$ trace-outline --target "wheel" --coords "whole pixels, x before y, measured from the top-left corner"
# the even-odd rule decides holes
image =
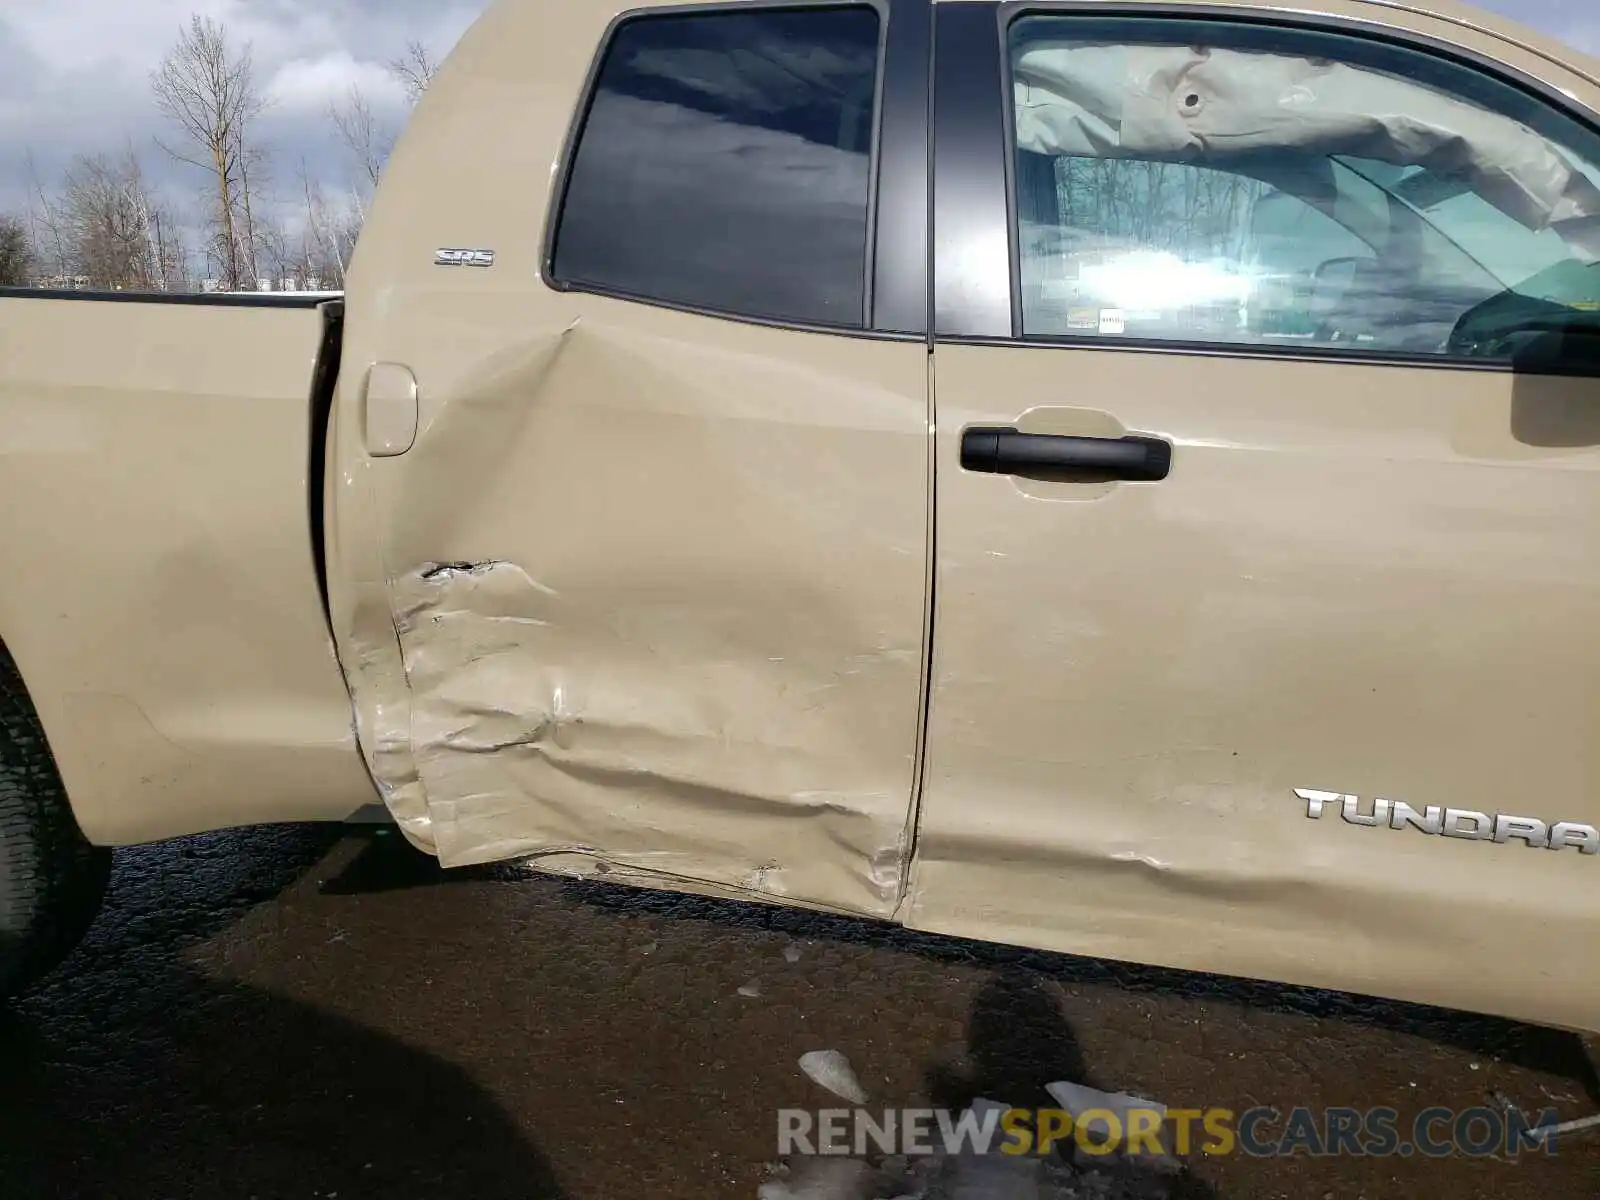
[[[77,825],[39,720],[10,654],[0,647],[0,1000],[14,996],[59,964],[84,936],[99,909],[110,875],[111,851],[90,846]]]

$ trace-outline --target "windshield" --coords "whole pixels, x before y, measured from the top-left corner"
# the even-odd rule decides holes
[[[1569,244],[1555,228],[1531,229],[1507,215],[1460,180],[1440,175],[1421,166],[1396,166],[1376,160],[1343,157],[1340,162],[1402,202],[1493,276],[1505,288],[1512,288],[1555,265],[1583,256],[1580,248]]]

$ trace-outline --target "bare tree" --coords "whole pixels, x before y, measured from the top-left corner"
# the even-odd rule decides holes
[[[259,259],[263,246],[263,230],[257,219],[255,202],[259,188],[264,185],[268,159],[263,150],[253,145],[247,145],[241,135],[239,156],[240,183],[239,192],[242,220],[242,236],[241,259],[249,286],[254,289],[260,277]],[[252,184],[252,169],[257,175]]]
[[[299,260],[301,275],[316,282],[321,287],[343,288],[345,281],[345,274],[361,228],[363,214],[357,200],[347,204],[330,201],[319,183],[314,180],[303,162],[300,175],[305,208]]]
[[[157,143],[176,160],[208,172],[211,179],[211,243],[209,248],[226,288],[237,289],[246,283],[255,284],[256,230],[249,172],[261,162],[253,152],[247,135],[264,106],[254,79],[251,50],[248,43],[236,53],[223,26],[196,14],[151,79],[159,110],[173,123],[182,139],[176,146]]]
[[[136,154],[130,144],[124,161],[129,165],[132,180],[137,183],[136,197],[141,209],[147,236],[149,256],[154,268],[154,284],[162,290],[189,291],[190,283],[186,222],[183,216],[146,187]]]
[[[418,41],[412,41],[407,44],[405,52],[401,57],[391,61],[389,68],[391,73],[401,84],[405,91],[409,103],[416,105],[431,84],[439,65],[425,44]]]
[[[58,209],[69,245],[69,274],[86,276],[90,286],[98,288],[117,288],[149,276],[146,233],[136,203],[131,203],[119,171],[103,156],[77,158],[67,170]]]
[[[28,226],[24,221],[14,216],[0,215],[0,287],[26,287],[31,283],[33,271],[33,253]]]
[[[156,231],[157,207],[150,196],[137,158],[130,153],[119,161],[102,156],[79,156],[66,174],[59,211],[69,244],[70,274],[85,278],[91,287],[106,289],[154,289],[164,286],[163,248]]]
[[[257,231],[261,269],[264,278],[270,280],[272,288],[277,289],[288,286],[288,281],[301,273],[301,255],[297,241],[291,236],[282,223],[275,219],[263,218],[258,222]]]
[[[156,264],[158,285],[162,290],[179,291],[190,291],[193,285],[189,270],[190,259],[188,250],[186,224],[180,215],[164,205],[158,204],[151,209],[150,218],[151,251]]]
[[[60,207],[44,190],[32,152],[26,154],[30,196],[29,213],[30,236],[37,269],[54,283],[70,286],[71,256]]]
[[[330,104],[329,113],[339,139],[354,158],[366,186],[373,189],[377,188],[390,148],[390,139],[382,129],[365,94],[358,85],[351,85],[344,101]]]

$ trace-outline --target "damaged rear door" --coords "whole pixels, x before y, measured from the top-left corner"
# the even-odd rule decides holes
[[[919,738],[926,614],[930,471],[925,323],[927,5],[644,6],[615,19],[599,5],[500,5],[461,43],[396,154],[352,272],[330,538],[335,615],[368,763],[406,834],[450,865],[530,855],[551,869],[888,916],[900,895]]]

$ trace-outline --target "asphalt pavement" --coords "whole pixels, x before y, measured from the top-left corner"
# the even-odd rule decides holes
[[[833,1050],[874,1105],[961,1108],[976,1098],[1048,1106],[1044,1085],[1061,1080],[1186,1108],[1392,1107],[1406,1119],[1424,1108],[1553,1110],[1564,1120],[1600,1112],[1591,1048],[1571,1033],[1333,994],[1212,979],[916,935],[867,923],[553,879],[510,866],[446,873],[391,831],[297,827],[245,830],[119,853],[109,905],[82,949],[54,976],[0,1014],[0,1197],[411,1200],[657,1200],[839,1200],[908,1194],[903,1164],[842,1162],[778,1161],[778,1111],[843,1106],[799,1069],[801,1055]],[[1082,1163],[1012,1191],[946,1181],[921,1194],[970,1197],[1139,1196],[1223,1200],[1557,1200],[1600,1196],[1600,1131],[1559,1140],[1554,1154],[1262,1156],[1190,1154],[1182,1171],[1122,1177],[1114,1165]]]

